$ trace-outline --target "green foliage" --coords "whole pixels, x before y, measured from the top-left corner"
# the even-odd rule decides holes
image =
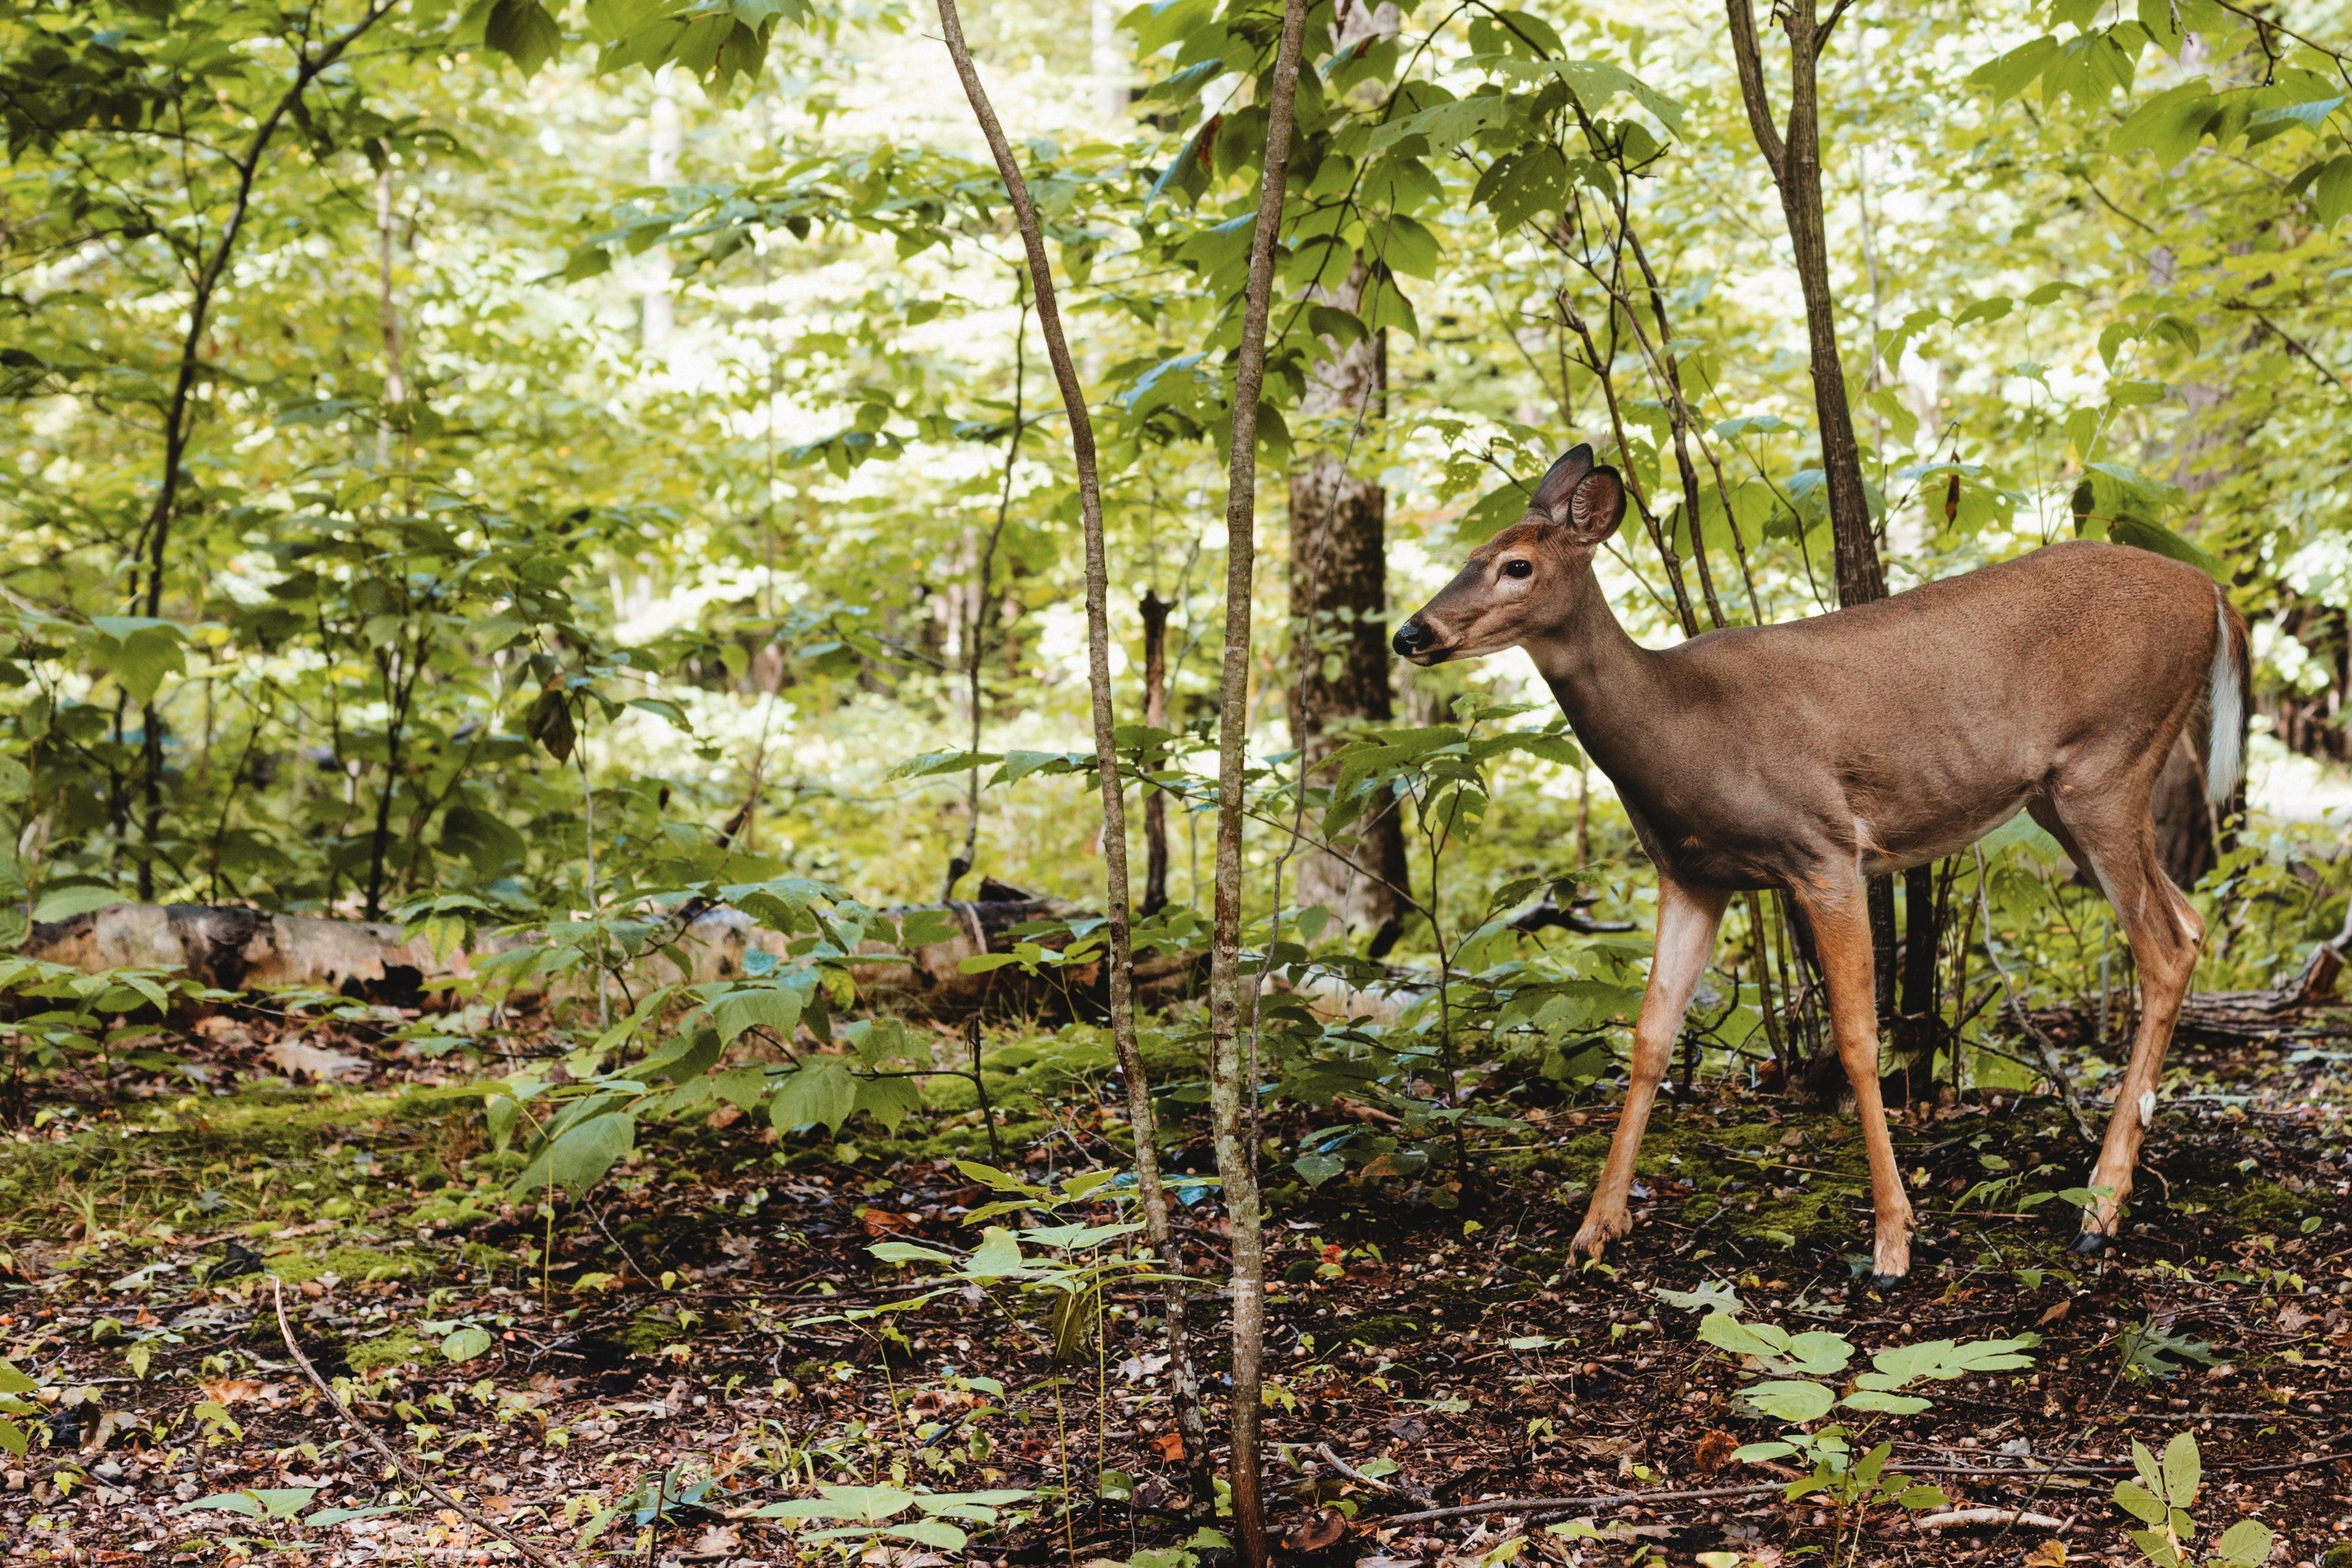
[[[774,1503],[751,1510],[751,1517],[793,1521],[804,1527],[795,1532],[801,1541],[829,1547],[850,1558],[884,1542],[902,1542],[942,1551],[961,1551],[970,1542],[964,1525],[996,1526],[1007,1507],[1028,1500],[1033,1493],[1006,1488],[963,1493],[911,1492],[897,1487],[821,1484],[816,1498]]]
[[[2155,1568],[2195,1568],[2198,1564],[2253,1568],[2268,1560],[2275,1536],[2269,1527],[2252,1519],[2239,1521],[2215,1540],[2210,1552],[2200,1552],[2191,1547],[2198,1527],[2189,1510],[2195,1504],[2201,1482],[2201,1458],[2193,1434],[2184,1431],[2168,1441],[2160,1460],[2138,1441],[2133,1443],[2133,1462],[2138,1479],[2117,1481],[2113,1493],[2116,1506],[2144,1526],[2127,1532],[2134,1544]]]

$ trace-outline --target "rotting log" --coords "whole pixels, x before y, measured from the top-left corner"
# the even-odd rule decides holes
[[[423,936],[406,936],[399,924],[279,914],[233,905],[148,905],[125,903],[33,927],[23,947],[26,955],[89,972],[131,966],[179,970],[203,984],[231,993],[310,987],[393,1005],[423,1006],[474,973],[475,960],[531,941],[528,936],[492,937],[439,957]],[[1013,947],[1013,929],[1031,921],[1082,917],[1086,910],[1059,901],[1017,895],[889,910],[898,919],[925,909],[946,916],[956,935],[907,954],[878,940],[860,944],[876,960],[851,970],[862,998],[883,1011],[950,1021],[981,1016],[1095,1018],[1104,1015],[1103,975],[1098,962],[1030,975],[1013,965],[965,974],[964,960]],[[695,916],[667,945],[625,967],[625,977],[648,986],[738,978],[755,948],[782,959],[789,939],[730,908],[713,908]],[[1150,954],[1137,961],[1138,1002],[1158,1006],[1197,990],[1199,963],[1192,954]],[[667,951],[686,956],[691,970],[682,973]]]

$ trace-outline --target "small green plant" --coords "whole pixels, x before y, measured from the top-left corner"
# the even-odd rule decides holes
[[[1142,1230],[1140,1222],[1124,1221],[1097,1225],[1082,1222],[1027,1226],[1016,1233],[1000,1226],[985,1226],[980,1244],[963,1260],[936,1247],[902,1241],[882,1241],[868,1248],[881,1261],[898,1265],[925,1264],[946,1269],[950,1279],[981,1287],[1009,1280],[1046,1298],[1055,1355],[1066,1362],[1084,1359],[1085,1346],[1094,1339],[1104,1283],[1116,1275],[1157,1281],[1156,1266],[1148,1257],[1102,1249],[1108,1244]],[[999,1195],[971,1212],[963,1223],[979,1224],[994,1217],[1101,1203],[1121,1195],[1115,1172],[1105,1170],[1068,1176],[1056,1190],[983,1164],[959,1161],[958,1169]],[[888,1306],[898,1311],[946,1292],[944,1289]],[[1024,1243],[1043,1252],[1024,1252]]]
[[[1030,1491],[1004,1489],[962,1493],[912,1492],[890,1486],[824,1485],[818,1487],[820,1497],[770,1504],[751,1511],[747,1517],[793,1521],[804,1527],[795,1533],[805,1543],[835,1547],[846,1557],[856,1557],[886,1542],[901,1542],[950,1552],[963,1550],[970,1538],[961,1525],[994,1526],[1005,1508],[1033,1497]]]
[[[2198,1564],[2255,1568],[2270,1557],[2275,1535],[2270,1528],[2254,1519],[2240,1520],[2219,1537],[2210,1552],[2200,1556],[2189,1548],[2198,1528],[2190,1513],[2201,1483],[2201,1457],[2193,1435],[2185,1431],[2171,1439],[2159,1460],[2141,1443],[2133,1444],[2133,1461],[2139,1479],[2118,1481],[2113,1495],[2116,1505],[2147,1527],[2128,1531],[2130,1540],[2155,1568],[2195,1568]]]
[[[1931,1399],[1907,1391],[1921,1384],[2026,1367],[2038,1335],[1964,1342],[1942,1340],[1884,1350],[1872,1356],[1872,1369],[1833,1386],[1854,1358],[1854,1346],[1842,1335],[1819,1329],[1792,1335],[1772,1325],[1741,1321],[1738,1296],[1725,1288],[1690,1293],[1658,1291],[1671,1304],[1693,1310],[1708,1309],[1698,1331],[1699,1339],[1741,1359],[1743,1366],[1763,1376],[1741,1393],[1753,1410],[1788,1425],[1778,1439],[1744,1445],[1732,1456],[1742,1462],[1761,1462],[1794,1457],[1810,1469],[1785,1489],[1788,1500],[1817,1495],[1836,1509],[1837,1530],[1829,1562],[1843,1562],[1848,1542],[1861,1540],[1861,1526],[1871,1510],[1891,1507],[1913,1511],[1948,1506],[1947,1493],[1886,1468],[1893,1447],[1884,1441],[1856,1454],[1874,1417],[1915,1414],[1931,1408]],[[1855,1413],[1858,1424],[1811,1426],[1838,1410]]]
[[[12,1417],[34,1415],[38,1407],[24,1396],[35,1392],[35,1381],[5,1358],[0,1358],[0,1448],[17,1458],[25,1457],[29,1446],[29,1437],[26,1426]]]

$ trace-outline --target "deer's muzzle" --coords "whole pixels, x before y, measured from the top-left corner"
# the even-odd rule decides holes
[[[1417,615],[1402,625],[1392,637],[1392,647],[1399,656],[1416,664],[1430,663],[1436,635]]]

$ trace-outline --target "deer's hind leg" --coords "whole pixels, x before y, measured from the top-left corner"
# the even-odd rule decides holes
[[[2095,1195],[2083,1212],[2075,1250],[2098,1252],[2118,1234],[2142,1140],[2152,1122],[2165,1056],[2190,982],[2205,931],[2201,918],[2158,867],[2148,803],[2148,780],[2136,780],[2117,789],[2084,791],[2065,796],[2062,805],[2033,806],[2034,818],[2053,831],[2113,905],[2132,951],[2140,983],[2139,1019],[2133,1047],[2089,1184]]]
[[[1629,1088],[1606,1161],[1584,1220],[1571,1245],[1571,1255],[1600,1258],[1608,1243],[1632,1229],[1626,1203],[1647,1121],[1694,992],[1713,952],[1719,924],[1730,895],[1726,891],[1685,886],[1660,868],[1659,906],[1653,962],[1634,1031]]]

